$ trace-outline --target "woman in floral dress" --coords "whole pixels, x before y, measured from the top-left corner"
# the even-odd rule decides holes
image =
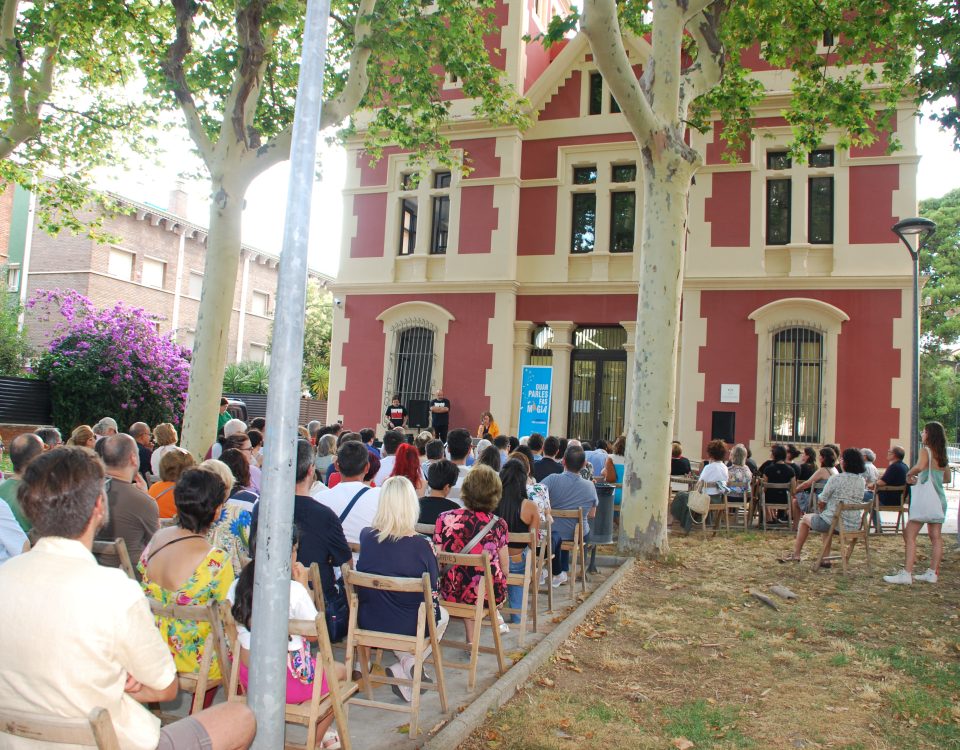
[[[138,563],[144,594],[164,605],[205,605],[212,601],[223,601],[235,577],[233,567],[226,552],[209,544],[205,534],[221,510],[225,491],[223,483],[217,475],[208,471],[192,469],[182,475],[174,490],[178,525],[159,530],[145,549]],[[209,633],[209,624],[157,616],[157,625],[173,656],[178,672],[194,673],[199,671],[204,641]],[[211,666],[210,679],[220,679],[221,665],[214,659]]]
[[[493,578],[495,607],[505,602],[507,592],[506,577],[509,561],[507,549],[508,535],[507,522],[493,515],[502,495],[502,486],[498,474],[488,466],[476,465],[466,476],[462,486],[460,498],[466,507],[442,513],[437,520],[434,541],[439,551],[469,554],[489,553]],[[440,578],[440,599],[467,604],[476,604],[479,587],[483,585],[484,575],[480,567],[453,566]],[[473,621],[464,619],[467,642],[473,641]],[[469,549],[464,548],[489,524],[489,528],[479,541]]]

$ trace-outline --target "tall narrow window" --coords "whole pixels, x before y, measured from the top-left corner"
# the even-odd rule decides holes
[[[440,195],[435,195],[432,199],[433,208],[431,246],[430,254],[445,254],[447,249],[449,225],[450,197],[448,192]],[[433,190],[449,190],[451,183],[451,173],[447,171],[434,173],[433,184]]]
[[[603,95],[603,82],[602,75],[598,72],[594,72],[590,74],[589,85],[589,115],[598,115],[602,113]]]
[[[594,251],[596,230],[596,194],[593,190],[589,192],[575,192],[572,196],[572,220],[571,253],[588,253]],[[595,166],[573,168],[573,183],[578,186],[595,185],[597,177],[597,171]]]
[[[833,240],[834,208],[834,176],[815,176],[808,179],[808,241],[812,244],[831,244]],[[820,149],[811,152],[809,156],[809,167],[814,168],[829,168],[834,166],[834,149]]]
[[[822,39],[822,45],[825,47],[830,47],[834,46],[834,34],[832,30],[828,29],[823,32]]]
[[[616,99],[611,94],[610,99],[610,113],[620,113],[621,109]]]
[[[823,335],[819,332],[805,327],[790,327],[774,334],[772,344],[772,383],[771,440],[810,443],[819,443],[821,439],[822,387],[824,356],[824,346]]]
[[[611,196],[611,213],[610,252],[632,252],[634,243],[634,231],[636,216],[636,192],[614,192]]]
[[[791,241],[791,197],[792,189],[790,177],[780,178],[768,178],[766,185],[766,241],[768,245],[787,244]],[[767,169],[776,171],[789,170],[793,164],[788,152],[767,152]]]
[[[434,354],[434,329],[423,326],[412,326],[396,332],[395,367],[395,386],[394,393],[400,396],[401,404],[405,405],[412,399],[428,399],[431,395],[431,383]]]
[[[401,256],[413,254],[416,244],[418,208],[418,202],[415,195],[402,196],[399,254]],[[406,191],[416,190],[416,177],[411,172],[401,176],[401,190]]]

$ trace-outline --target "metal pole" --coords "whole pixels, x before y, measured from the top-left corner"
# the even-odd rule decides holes
[[[250,660],[249,704],[256,716],[258,726],[254,750],[275,750],[284,746],[287,641],[289,598],[291,531],[293,515],[297,432],[300,397],[310,213],[321,112],[330,0],[308,0],[290,156],[291,166],[279,276],[272,353],[273,363],[269,384],[267,411],[270,420],[265,442],[266,454],[259,514]]]
[[[913,262],[913,300],[912,353],[913,359],[911,393],[911,421],[910,466],[916,465],[919,447],[919,348],[920,326],[919,291],[919,242],[916,251],[910,250]]]

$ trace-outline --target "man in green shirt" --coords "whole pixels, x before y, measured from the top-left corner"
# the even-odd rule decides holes
[[[14,472],[13,476],[0,483],[0,497],[8,503],[17,522],[26,534],[32,529],[32,524],[23,513],[17,499],[17,493],[23,471],[30,462],[44,451],[44,441],[34,433],[25,433],[18,436],[11,441],[9,448],[9,453]]]

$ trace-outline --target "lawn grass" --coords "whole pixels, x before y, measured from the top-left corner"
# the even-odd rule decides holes
[[[606,750],[691,748],[742,749],[844,748],[848,750],[960,749],[960,556],[949,541],[939,584],[895,587],[884,584],[880,576],[902,563],[902,539],[891,534],[871,539],[872,569],[867,572],[862,549],[856,550],[847,578],[837,570],[811,572],[808,564],[779,565],[774,558],[789,548],[791,539],[783,534],[751,534],[673,539],[668,565],[640,561],[546,665],[462,746],[468,750],[488,748],[602,748]],[[800,597],[790,602],[775,598],[780,611],[772,610],[749,595],[749,588],[764,590],[779,582]],[[921,557],[930,552],[925,536],[920,543]],[[810,541],[812,555],[820,539]]]

